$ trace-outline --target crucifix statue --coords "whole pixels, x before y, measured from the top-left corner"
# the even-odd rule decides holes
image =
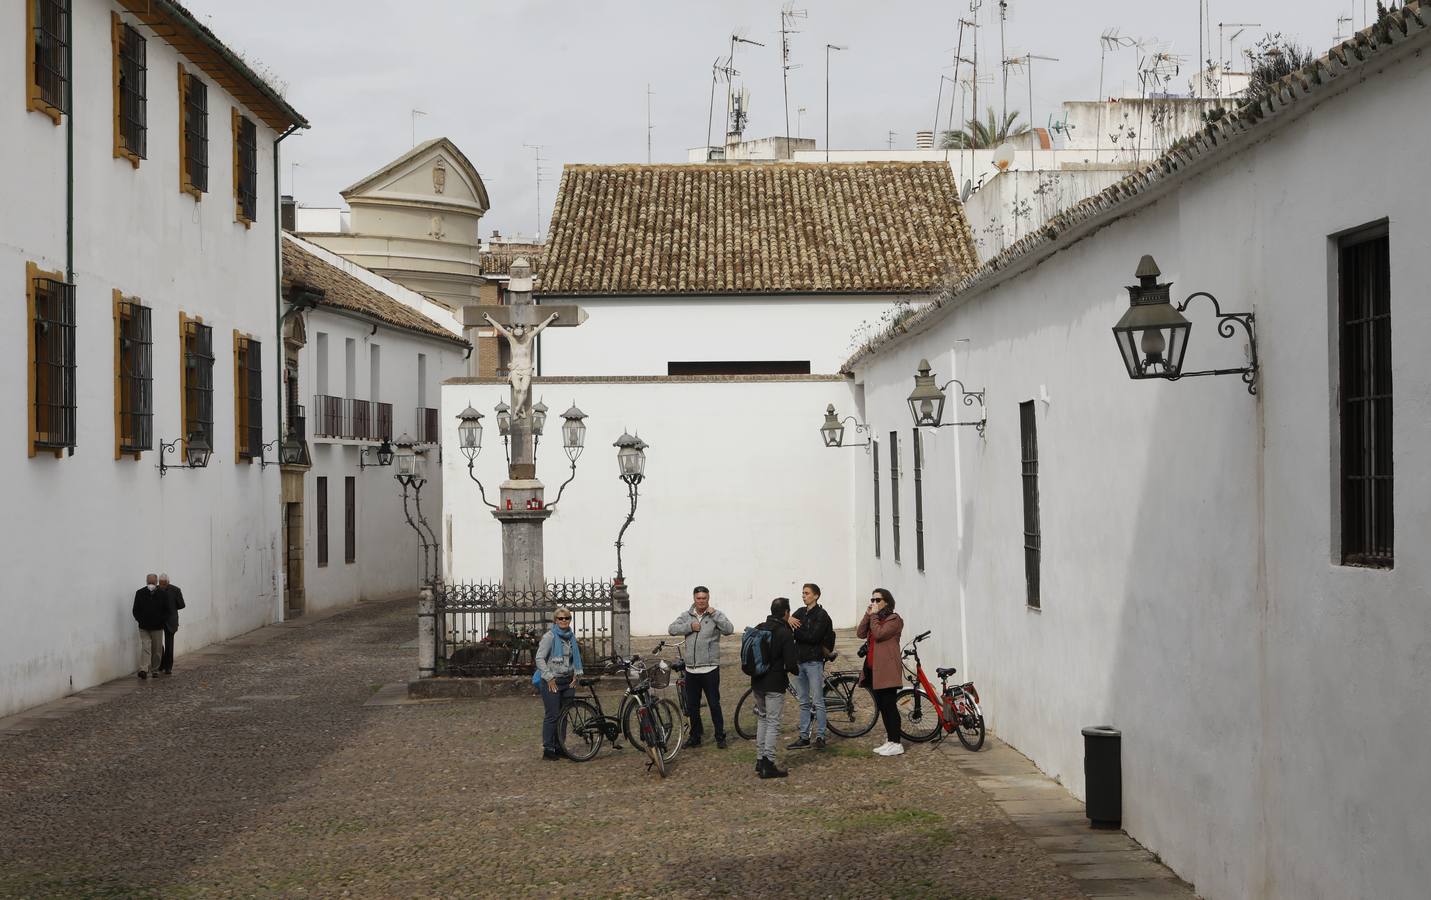
[[[509,376],[512,389],[512,414],[514,418],[523,418],[531,407],[530,381],[533,371],[533,355],[532,342],[539,333],[559,318],[560,312],[553,312],[539,324],[531,328],[522,324],[514,324],[510,330],[487,313],[483,318],[496,329],[507,341],[509,348]]]

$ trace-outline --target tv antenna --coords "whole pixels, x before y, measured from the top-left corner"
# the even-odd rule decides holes
[[[536,230],[535,239],[539,244],[541,233],[541,216],[542,212],[541,195],[541,188],[545,173],[542,167],[543,162],[542,151],[546,149],[548,145],[539,145],[523,142],[523,147],[534,151],[536,194]]]
[[[784,96],[785,120],[785,134],[788,145],[790,118],[788,87],[788,72],[800,65],[790,63],[790,50],[789,35],[801,33],[794,26],[798,20],[808,18],[808,11],[795,9],[793,2],[787,2],[781,10],[782,77]]]
[[[727,122],[728,128],[727,139],[732,133],[738,138],[743,132],[744,121],[740,122],[739,127],[734,127],[736,123],[732,116],[732,108],[735,98],[733,79],[740,74],[733,67],[734,57],[738,44],[748,44],[760,47],[765,47],[763,43],[744,37],[740,31],[731,33],[730,42],[730,50],[725,69],[726,71],[728,89],[727,94]],[[745,99],[748,105],[748,92]]]
[[[897,137],[897,132],[891,130],[887,132],[887,147],[889,150],[893,150],[896,137]]]
[[[646,129],[648,165],[652,163],[652,136],[653,128],[651,114],[651,98],[653,94],[650,83],[647,83],[646,90]]]
[[[1118,28],[1111,28],[1104,31],[1100,38],[1100,58],[1099,95],[1099,119],[1095,141],[1095,163],[1101,160],[1101,138],[1104,128],[1103,118],[1108,101],[1104,91],[1104,76],[1106,55],[1110,51],[1115,51],[1139,46],[1139,42],[1133,38],[1120,35]]]
[[[1232,52],[1238,37],[1248,28],[1256,28],[1261,27],[1261,23],[1220,23],[1218,24],[1219,36],[1219,56],[1223,58],[1224,68],[1228,71],[1232,71]],[[1237,29],[1230,37],[1226,38],[1227,54],[1223,57],[1224,35],[1225,31],[1233,28]]]
[[[803,118],[807,113],[807,108],[804,106],[797,106],[797,137],[802,137],[802,130]]]
[[[1333,42],[1339,44],[1349,39],[1351,35],[1349,28],[1353,22],[1352,16],[1343,15],[1336,18],[1337,29]]]
[[[1006,40],[1005,36],[1008,7],[1008,0],[999,0],[1000,34],[1000,56],[1004,62],[1002,88],[1002,116],[1007,119],[1008,69],[1008,59],[1006,49]]]
[[[1023,56],[1004,60],[1005,80],[1009,68],[1026,68],[1028,85],[1028,112],[1030,147],[1030,170],[1035,170],[1035,150],[1039,142],[1035,127],[1033,97],[1033,60],[1041,60],[1049,62],[1061,61],[1058,58],[1030,53]],[[1007,113],[1004,120],[1007,121]]]
[[[410,110],[411,116],[412,142],[412,147],[416,148],[416,122],[418,116],[426,116],[427,112],[414,108]]]

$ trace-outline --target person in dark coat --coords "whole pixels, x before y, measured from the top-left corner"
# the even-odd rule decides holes
[[[825,748],[827,716],[824,693],[824,669],[827,656],[834,647],[835,635],[831,618],[819,604],[821,593],[818,584],[806,583],[802,589],[803,606],[786,620],[792,629],[799,662],[799,671],[796,681],[797,696],[800,703],[799,736],[787,749],[801,749],[813,746],[817,750]]]
[[[903,624],[901,617],[894,612],[895,602],[891,592],[882,588],[874,588],[867,611],[857,627],[856,635],[866,640],[864,666],[861,680],[873,693],[885,727],[887,742],[874,749],[874,753],[884,756],[897,756],[905,752],[901,742],[900,717],[896,703],[897,694],[903,683],[903,672],[900,642]]]
[[[771,615],[756,628],[770,632],[768,669],[762,674],[751,676],[754,705],[757,718],[757,748],[756,771],[760,778],[784,778],[789,772],[778,767],[775,759],[785,696],[790,684],[789,676],[799,673],[798,655],[791,629],[787,622],[790,612],[790,600],[780,596],[771,603]]]
[[[164,628],[164,648],[159,673],[166,675],[172,675],[175,634],[179,626],[178,611],[186,607],[181,589],[170,582],[168,573],[160,573],[158,577],[158,590],[168,594],[173,608]]]
[[[132,608],[132,614],[138,626],[141,635],[139,678],[146,679],[152,671],[157,674],[162,660],[165,628],[172,610],[172,601],[168,594],[158,590],[157,575],[151,573],[146,576],[146,585],[136,592]]]

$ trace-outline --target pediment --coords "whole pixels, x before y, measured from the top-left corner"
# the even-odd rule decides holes
[[[351,204],[356,200],[408,205],[453,207],[481,216],[490,208],[489,199],[482,179],[465,155],[448,138],[435,138],[417,146],[407,153],[341,192],[341,196]]]

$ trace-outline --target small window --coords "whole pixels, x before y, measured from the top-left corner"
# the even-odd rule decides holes
[[[345,534],[344,538],[345,554],[345,563],[350,564],[356,562],[356,477],[347,475],[344,480],[345,495],[344,522]]]
[[[182,401],[183,440],[186,446],[188,441],[202,438],[214,449],[213,422],[213,367],[214,359],[211,327],[204,325],[200,319],[187,317],[180,313],[183,348]]]
[[[1338,397],[1341,443],[1340,475],[1341,554],[1342,564],[1383,568],[1393,567],[1393,374],[1391,362],[1391,326],[1389,238],[1384,228],[1344,238],[1339,247],[1339,332],[1340,380]]]
[[[181,63],[178,70],[181,116],[180,131],[180,190],[199,199],[208,189],[208,118],[207,85],[195,75],[186,71]]]
[[[146,40],[131,26],[122,22],[117,13],[112,13],[112,23],[114,100],[114,157],[127,158],[135,168],[147,155],[147,55]]]
[[[233,109],[234,170],[234,189],[236,204],[236,220],[249,228],[257,219],[257,139],[255,122]]]
[[[63,114],[69,112],[70,92],[66,72],[70,47],[70,20],[68,0],[26,0],[27,22],[30,38],[27,44],[29,82],[27,86],[27,108],[47,114],[58,125]]]
[[[137,460],[143,451],[152,449],[152,424],[153,414],[152,391],[152,331],[151,310],[134,297],[125,297],[117,289],[114,293],[115,347],[115,368],[116,460],[130,454]]]
[[[27,299],[29,327],[29,455],[33,457],[40,451],[51,451],[57,457],[66,451],[72,456],[76,443],[76,416],[75,303],[74,285],[65,282],[62,273],[42,272],[31,262],[27,267]]]
[[[328,532],[328,478],[320,475],[316,480],[316,492],[315,501],[317,514],[316,519],[316,561],[318,567],[326,567],[328,563],[328,551],[329,547]]]
[[[901,562],[899,495],[899,455],[898,432],[893,430],[890,434],[890,448],[891,517],[893,557],[896,563]]]
[[[668,361],[668,376],[699,376],[722,375],[738,376],[751,375],[810,375],[810,364],[808,360],[742,360],[726,361],[717,360],[713,361]]]
[[[1023,491],[1023,522],[1027,599],[1027,605],[1032,608],[1041,608],[1040,578],[1041,540],[1039,519],[1038,456],[1035,411],[1033,400],[1020,403],[1021,466]]]
[[[234,385],[236,461],[250,461],[261,458],[263,441],[262,422],[262,347],[260,342],[248,335],[234,331],[235,360]]]
[[[923,520],[922,477],[923,464],[922,447],[922,436],[920,431],[917,427],[912,430],[913,469],[915,496],[916,562],[918,571],[923,572],[925,567]]]

